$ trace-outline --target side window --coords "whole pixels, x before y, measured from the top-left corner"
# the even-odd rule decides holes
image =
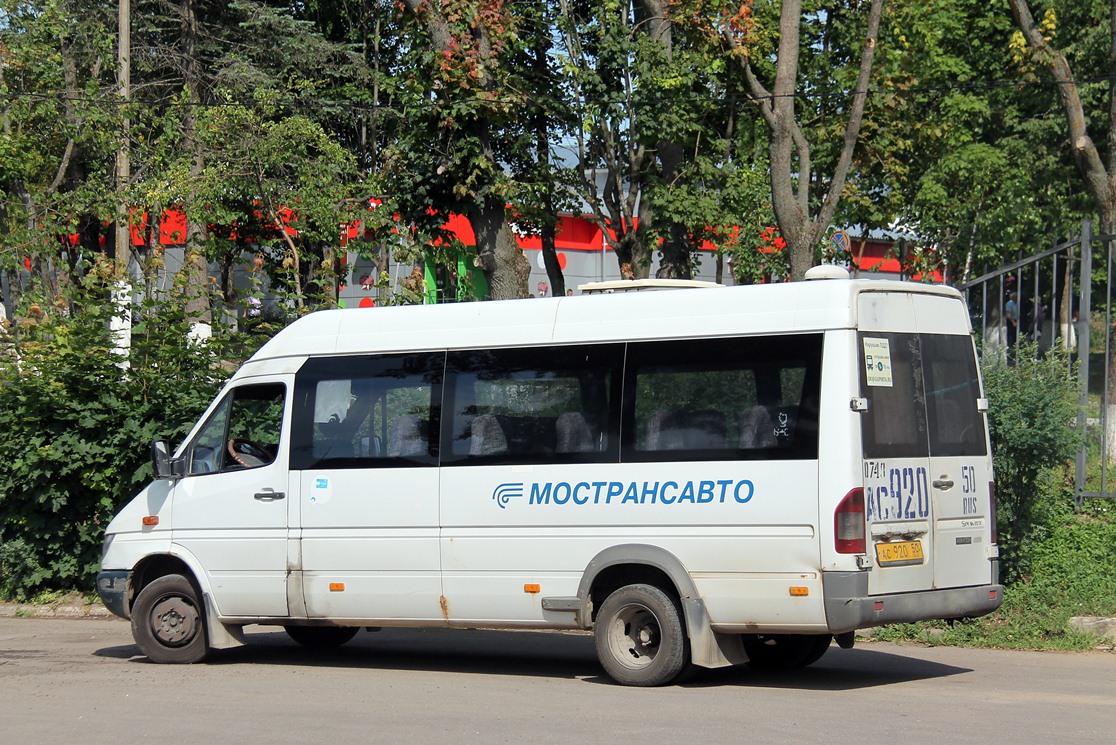
[[[816,458],[822,336],[818,334],[638,343],[629,345],[625,384],[623,458],[635,461],[737,459]]]
[[[509,463],[598,462],[616,459],[620,369],[623,357],[623,345],[606,345],[461,351],[449,353],[447,361],[447,416],[443,428],[443,463]]]
[[[436,464],[438,452],[437,438],[444,359],[444,353],[419,353],[415,354],[312,359],[307,361],[296,377],[292,468],[296,470],[315,468],[356,468]]]
[[[282,383],[262,384],[240,386],[229,392],[200,431],[188,449],[187,462],[187,475],[194,475],[263,466],[274,462],[280,442],[286,388]]]

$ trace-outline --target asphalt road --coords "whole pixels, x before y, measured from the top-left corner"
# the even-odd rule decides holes
[[[293,645],[281,631],[251,627],[248,646],[216,653],[205,664],[181,667],[148,664],[132,641],[128,624],[120,621],[0,618],[0,743],[237,743],[602,743],[606,742],[713,743],[808,742],[867,745],[912,745],[916,743],[1091,743],[1116,741],[1116,653],[1055,654],[862,644],[852,651],[835,647],[809,670],[766,675],[746,668],[705,671],[681,686],[635,690],[611,684],[597,664],[588,635],[510,631],[392,630],[361,634],[340,650],[316,654]]]

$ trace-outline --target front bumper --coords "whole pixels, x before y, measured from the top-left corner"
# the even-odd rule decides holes
[[[108,570],[97,573],[96,586],[99,598],[106,608],[115,615],[126,620],[130,619],[129,605],[128,601],[131,593],[131,582],[132,572],[128,570]]]
[[[888,624],[937,619],[954,619],[983,616],[999,608],[1003,599],[1003,585],[997,584],[872,596],[868,595],[868,574],[864,572],[825,572],[823,576],[826,618],[829,630],[835,634]]]

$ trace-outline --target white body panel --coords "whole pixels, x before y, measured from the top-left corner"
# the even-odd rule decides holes
[[[760,607],[783,626],[818,625],[818,607],[807,598],[789,597],[787,584],[817,585],[819,581],[817,475],[816,463],[794,461],[779,463],[688,463],[472,468],[448,469],[442,499],[442,550],[445,593],[452,622],[515,623],[562,620],[541,610],[540,596],[573,596],[592,557],[612,545],[631,543],[656,546],[684,560],[704,600],[713,624],[740,624]],[[503,494],[516,493],[501,503],[496,490],[518,484]],[[540,584],[538,595],[524,593],[524,584]]]
[[[420,469],[362,469],[301,472],[302,576],[306,606],[309,618],[411,620],[440,620],[439,600],[441,593],[438,547],[438,469]],[[331,584],[343,583],[344,590],[330,589]]]

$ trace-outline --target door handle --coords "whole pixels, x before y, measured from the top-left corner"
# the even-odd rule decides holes
[[[277,492],[269,488],[254,494],[254,498],[259,501],[270,502],[280,500],[285,498],[285,493],[281,492]]]
[[[942,479],[937,479],[932,482],[933,487],[937,489],[943,490],[947,490],[951,489],[954,485],[954,480],[946,478],[940,478]]]

